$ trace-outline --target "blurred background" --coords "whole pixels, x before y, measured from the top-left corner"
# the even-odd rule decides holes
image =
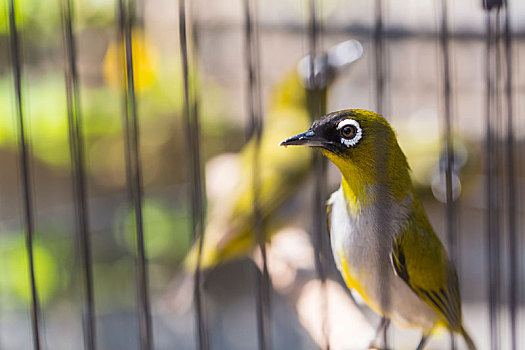
[[[342,41],[357,40],[355,61],[339,71],[328,86],[326,110],[362,108],[380,111],[392,124],[411,165],[413,178],[436,232],[446,242],[447,225],[444,165],[445,109],[443,56],[440,44],[441,2],[429,0],[382,1],[356,0],[319,0],[316,15],[321,26],[317,38],[317,52],[324,52]],[[190,158],[184,114],[184,80],[179,39],[179,9],[176,1],[144,0],[136,2],[136,21],[131,33],[132,41],[142,189],[142,210],[154,348],[159,349],[195,349],[199,347],[191,296],[182,307],[176,285],[193,242]],[[28,143],[34,226],[33,253],[43,349],[84,349],[84,283],[75,212],[65,72],[68,57],[65,53],[61,1],[17,0],[15,6],[19,39],[22,103]],[[106,0],[74,1],[74,32],[77,54],[79,109],[82,121],[97,349],[140,349],[136,267],[137,263],[135,215],[129,197],[126,174],[126,133],[123,120],[123,47],[119,35],[117,3]],[[486,164],[487,97],[486,82],[486,15],[481,0],[448,1],[452,132],[454,149],[453,182],[457,260],[465,322],[480,349],[491,347],[487,235]],[[320,283],[315,270],[311,215],[315,188],[307,153],[303,171],[293,179],[286,206],[279,209],[279,225],[272,225],[273,212],[264,217],[266,230],[276,233],[267,251],[270,279],[270,336],[274,349],[314,349],[326,346],[327,339],[334,349],[357,349],[367,347],[378,319],[365,311],[365,318],[356,308],[330,261],[326,260],[327,283]],[[250,122],[248,73],[245,48],[244,1],[192,0],[187,17],[192,30],[190,62],[193,70],[189,77],[199,94],[200,154],[208,208],[227,206],[239,178],[239,152],[245,148]],[[17,104],[10,45],[9,0],[0,1],[0,349],[33,349],[30,283],[25,235],[22,171],[19,162]],[[279,117],[286,118],[287,104],[295,103],[300,113],[307,113],[305,99],[289,101],[305,94],[303,83],[308,81],[297,72],[298,61],[310,53],[309,4],[301,0],[257,1],[258,60],[262,118],[265,122],[282,107]],[[515,193],[519,259],[517,272],[509,274],[508,204],[497,205],[500,238],[498,324],[499,348],[511,348],[509,309],[517,309],[517,330],[523,329],[522,241],[525,189],[525,72],[521,64],[525,54],[525,2],[508,1],[512,36],[512,77]],[[258,349],[255,264],[248,253],[206,271],[203,293],[210,349]],[[494,147],[498,203],[506,203],[509,185],[503,151],[507,141],[503,53],[496,55],[500,62]],[[415,348],[419,333],[390,327],[388,340],[393,348]],[[337,188],[341,177],[330,163],[326,178],[326,196]],[[447,334],[428,343],[429,350],[449,346]],[[511,280],[519,286],[517,304],[507,302]],[[378,51],[377,2],[382,5],[382,26]],[[278,152],[279,136],[267,152]],[[518,331],[517,348],[525,341]],[[326,330],[320,319],[328,319]]]

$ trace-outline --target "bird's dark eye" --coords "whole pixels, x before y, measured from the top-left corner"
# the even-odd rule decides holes
[[[343,137],[351,139],[352,138],[356,135],[357,131],[355,126],[351,125],[346,125],[348,126],[344,126],[341,131]]]

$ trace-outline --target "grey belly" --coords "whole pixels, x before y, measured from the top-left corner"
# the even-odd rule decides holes
[[[348,249],[345,255],[351,271],[368,297],[382,315],[389,317],[394,323],[405,328],[412,328],[416,327],[425,330],[431,330],[439,319],[437,313],[431,308],[410,289],[406,282],[396,275],[389,259],[380,258],[375,260],[372,256],[377,253],[361,247],[356,247],[356,249]],[[342,273],[342,265],[338,262],[338,268]]]
[[[342,254],[347,265],[348,271],[366,295],[361,295],[365,300],[369,299],[373,310],[387,317],[400,326],[411,328],[420,328],[424,331],[432,330],[439,319],[438,314],[413,292],[403,279],[395,274],[390,258],[392,242],[388,237],[374,237],[371,227],[371,216],[365,209],[357,219],[349,214],[340,189],[332,195],[330,201],[332,205],[331,214],[331,243],[336,264],[344,279],[346,278],[342,262],[338,254]]]

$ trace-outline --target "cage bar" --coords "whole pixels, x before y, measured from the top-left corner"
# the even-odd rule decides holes
[[[144,231],[142,201],[142,188],[139,139],[139,128],[137,114],[137,103],[135,93],[133,52],[132,40],[135,16],[135,0],[118,0],[119,32],[121,42],[125,47],[123,58],[125,65],[125,78],[123,82],[124,97],[123,102],[123,113],[125,133],[126,174],[127,178],[128,190],[134,214],[137,247],[136,256],[136,282],[138,305],[139,333],[141,349],[148,350],[153,349],[153,342],[148,285],[148,273],[144,240]]]
[[[262,114],[260,79],[260,63],[259,40],[257,26],[257,0],[243,0],[244,14],[244,38],[246,69],[248,75],[247,98],[248,114],[247,139],[253,139],[255,143],[253,158],[252,180],[253,202],[253,234],[262,259],[262,272],[255,268],[256,280],[256,300],[258,345],[260,350],[271,349],[270,314],[270,291],[271,283],[269,275],[266,249],[265,230],[259,206],[260,186],[260,160],[259,151],[263,125]]]
[[[187,136],[187,147],[189,154],[189,170],[191,189],[191,205],[192,229],[195,242],[198,242],[197,261],[194,276],[194,295],[198,345],[200,350],[207,350],[209,346],[203,283],[203,275],[201,267],[201,260],[204,237],[204,204],[202,177],[202,172],[200,155],[198,102],[196,96],[196,89],[194,80],[196,79],[196,71],[192,64],[190,67],[190,51],[187,39],[192,37],[187,33],[187,23],[186,0],[179,0],[179,39],[183,74],[184,104],[184,120]],[[189,20],[191,27],[191,16]]]
[[[327,228],[326,207],[325,201],[327,197],[326,181],[327,167],[327,160],[319,153],[314,151],[312,165],[314,186],[311,228],[312,240],[314,247],[314,254],[316,274],[321,283],[321,299],[320,312],[322,332],[325,349],[330,349],[328,314],[328,300],[326,282],[327,274],[326,270],[327,262],[325,255],[326,247]],[[327,113],[326,105],[328,84],[328,63],[322,62],[325,58],[320,45],[322,30],[319,15],[319,4],[317,0],[309,0],[308,5],[308,12],[309,20],[308,29],[309,65],[308,87],[307,91],[308,101],[308,110],[312,121]],[[321,67],[316,67],[319,63]]]
[[[454,161],[453,120],[452,109],[451,76],[449,44],[448,11],[447,0],[441,0],[440,46],[442,57],[442,67],[444,116],[443,143],[445,147],[445,172],[446,194],[447,244],[452,261],[457,262],[457,253],[456,249],[457,245],[456,220],[456,207],[453,192],[452,176]]]
[[[63,37],[66,60],[65,61],[65,72],[70,153],[73,170],[73,182],[75,214],[78,236],[78,248],[81,258],[81,267],[83,275],[84,299],[83,313],[84,333],[84,349],[94,350],[96,346],[95,308],[93,290],[93,279],[91,255],[91,245],[89,235],[89,214],[87,202],[85,165],[84,156],[84,142],[82,128],[82,117],[79,93],[76,46],[74,32],[74,6],[72,0],[63,0],[61,4],[63,28]]]
[[[374,14],[375,16],[374,23],[373,42],[374,54],[375,82],[376,101],[375,101],[377,113],[382,115],[385,111],[385,77],[386,73],[385,56],[385,45],[384,16],[384,0],[375,0],[374,7]],[[385,338],[386,334],[387,329],[385,329]]]
[[[512,36],[509,9],[509,0],[505,0],[503,9],[504,13],[504,51],[506,71],[505,74],[505,98],[507,109],[506,142],[506,156],[507,206],[509,261],[510,284],[509,286],[508,303],[511,337],[511,349],[518,349],[517,334],[517,320],[519,288],[520,277],[518,265],[519,244],[517,234],[516,176],[514,146],[515,148],[514,123],[514,106],[512,93],[513,77],[512,44]]]
[[[454,142],[452,132],[452,121],[453,117],[452,113],[451,78],[449,43],[448,8],[446,0],[441,0],[440,46],[442,58],[443,97],[444,117],[443,142],[445,150],[445,175],[446,197],[446,233],[448,250],[452,261],[457,265],[458,261],[457,241],[458,241],[456,228],[457,224],[457,206],[454,199],[452,178],[454,163]],[[453,331],[450,331],[451,345],[451,349],[456,349],[455,335]],[[440,169],[441,167],[441,158],[440,160]],[[440,158],[444,155],[441,153]]]
[[[488,284],[491,350],[495,350],[500,348],[500,320],[499,316],[500,304],[500,263],[500,238],[498,230],[500,223],[499,208],[498,177],[499,173],[497,164],[498,156],[497,124],[498,114],[497,101],[499,93],[497,87],[498,68],[497,63],[498,52],[497,41],[499,33],[499,8],[495,11],[491,10],[494,5],[486,6],[486,70],[485,74],[486,84],[486,114],[485,118],[486,128],[486,151],[485,158],[486,184],[487,224],[486,240],[488,256]]]
[[[391,119],[385,115],[386,111],[386,100],[385,96],[387,72],[385,38],[386,36],[384,24],[384,6],[385,8],[384,0],[375,0],[374,7],[374,20],[373,41],[375,77],[375,99],[376,112],[387,119]],[[388,228],[391,220],[388,216],[390,204],[385,202],[378,211],[377,215],[378,227]],[[381,320],[377,330],[382,333],[383,348],[389,348],[389,331],[390,321],[383,317]],[[384,309],[388,309],[390,305],[390,296],[388,291],[381,290],[382,297],[381,306]],[[378,278],[386,279],[385,285],[388,285],[388,272],[384,267],[380,269]],[[387,158],[376,159],[377,164],[385,169],[388,163]],[[387,172],[378,170],[376,176],[378,183],[385,180],[382,178]],[[378,191],[378,198],[387,197]],[[378,252],[379,255],[387,252]],[[380,232],[373,232],[377,235]],[[377,144],[376,147],[381,148]]]
[[[34,232],[34,218],[33,197],[31,185],[30,160],[30,141],[27,133],[24,115],[21,76],[22,78],[22,62],[20,41],[16,18],[17,17],[16,10],[17,8],[15,0],[9,0],[9,31],[11,62],[16,103],[16,110],[18,126],[18,141],[19,163],[21,174],[23,205],[23,212],[25,231],[25,240],[29,271],[31,302],[31,313],[33,344],[34,349],[38,350],[42,347],[41,326],[41,315],[38,291],[35,278],[35,266],[33,246]]]

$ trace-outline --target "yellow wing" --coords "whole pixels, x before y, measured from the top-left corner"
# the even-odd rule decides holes
[[[278,211],[282,204],[296,192],[308,177],[311,160],[311,150],[304,148],[285,149],[278,146],[279,142],[289,136],[305,130],[310,125],[309,115],[306,109],[293,107],[287,108],[280,106],[279,110],[269,111],[267,118],[267,123],[262,135],[258,151],[258,193],[257,204],[261,217],[264,221]],[[240,180],[234,191],[220,202],[221,208],[215,216],[212,210],[207,223],[204,238],[201,262],[202,268],[206,269],[227,261],[250,254],[255,244],[253,228],[254,220],[254,193],[253,176],[256,146],[253,138],[243,149],[240,154]],[[190,269],[194,268],[196,261],[196,244],[187,257],[185,265]],[[270,239],[271,230],[265,230],[266,240]]]
[[[326,206],[326,215],[327,231],[330,238],[331,232],[331,223],[332,207],[332,203],[330,202],[328,202]]]
[[[275,112],[281,114],[281,119],[273,119],[264,131],[260,142],[258,165],[258,191],[257,204],[261,219],[265,220],[278,210],[283,203],[294,194],[308,177],[311,160],[311,151],[307,149],[293,149],[287,150],[277,147],[279,141],[294,133],[307,128],[309,123],[309,116],[305,110],[289,109]],[[221,263],[233,258],[250,253],[255,244],[253,228],[254,222],[254,191],[253,176],[255,156],[255,143],[253,139],[241,152],[241,180],[236,189],[229,199],[231,204],[230,210],[219,219],[222,223],[222,228],[213,227],[214,223],[210,221],[206,234],[211,235],[205,240],[213,241],[213,235],[221,236],[219,240],[215,241],[214,248],[210,247]],[[266,241],[270,238],[271,230],[265,229]]]
[[[404,280],[415,293],[431,307],[442,316],[444,325],[454,331],[462,332],[462,321],[459,290],[457,273],[444,248],[438,237],[434,232],[420,203],[416,200],[414,212],[407,226],[406,230],[397,240],[394,244],[392,252],[392,264],[397,275]]]

